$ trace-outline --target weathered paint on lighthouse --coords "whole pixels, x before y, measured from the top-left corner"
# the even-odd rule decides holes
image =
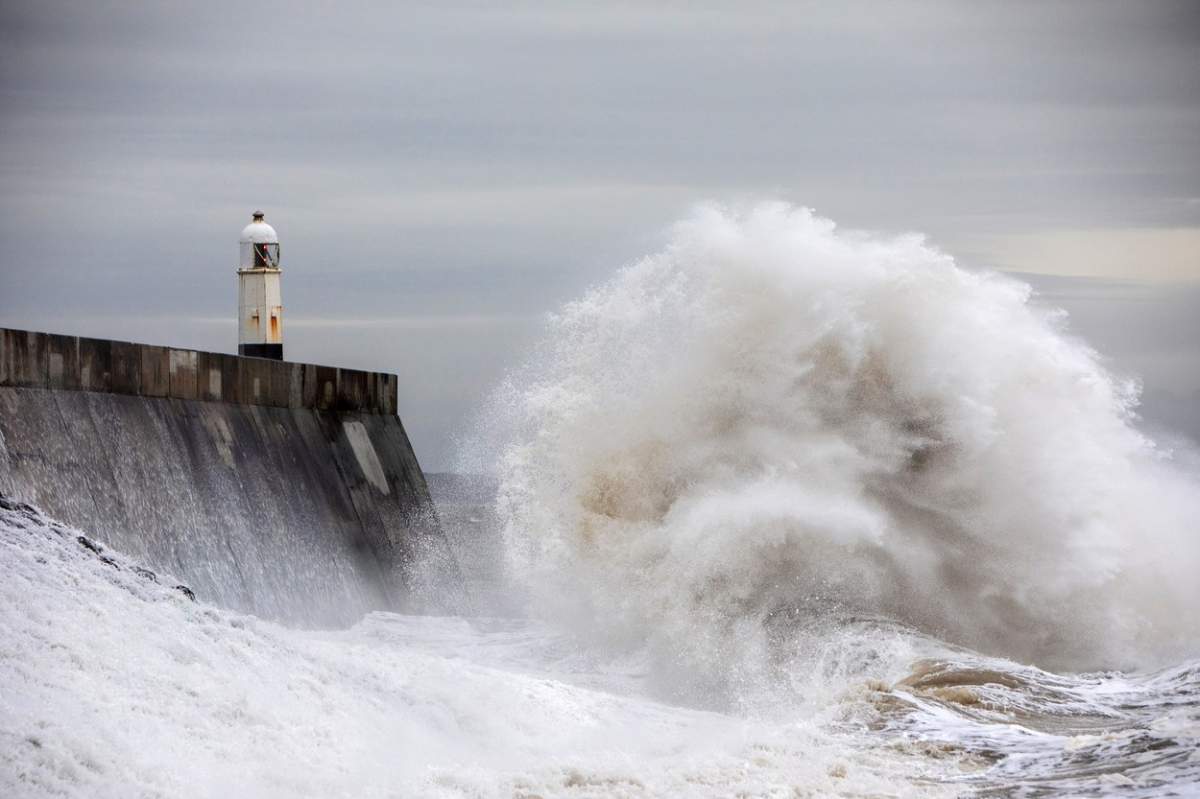
[[[265,222],[263,212],[255,211],[252,222],[243,229],[240,240],[239,281],[239,355],[268,358],[283,360],[280,250],[278,236],[273,228]]]

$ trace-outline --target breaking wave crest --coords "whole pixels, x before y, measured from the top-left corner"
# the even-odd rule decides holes
[[[928,636],[997,656],[1058,668],[1149,667],[1190,657],[1200,637],[1197,483],[1134,427],[1138,385],[1110,374],[1095,351],[1065,333],[1065,315],[1031,304],[1031,287],[1004,276],[965,270],[916,235],[884,238],[842,230],[808,210],[777,203],[739,210],[705,206],[676,226],[665,249],[629,266],[554,317],[542,349],[499,393],[488,424],[503,431],[500,501],[511,565],[537,602],[614,640],[649,647],[664,680],[679,691],[758,685],[810,631],[861,618],[891,619]]]

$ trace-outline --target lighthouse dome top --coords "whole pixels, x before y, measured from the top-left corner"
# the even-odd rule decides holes
[[[263,212],[255,211],[252,216],[254,220],[244,228],[239,241],[244,244],[248,243],[265,244],[277,244],[279,240],[276,232],[273,227],[265,222]]]

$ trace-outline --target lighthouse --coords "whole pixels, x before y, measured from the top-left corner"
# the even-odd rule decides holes
[[[243,229],[240,239],[240,260],[237,272],[239,283],[239,355],[283,360],[280,249],[279,240],[275,230],[265,222],[263,211],[255,211],[252,215],[252,222]]]

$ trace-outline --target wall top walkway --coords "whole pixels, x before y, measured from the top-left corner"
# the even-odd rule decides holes
[[[0,386],[86,391],[279,407],[289,407],[395,415],[397,411],[397,375],[100,339],[0,328]]]

